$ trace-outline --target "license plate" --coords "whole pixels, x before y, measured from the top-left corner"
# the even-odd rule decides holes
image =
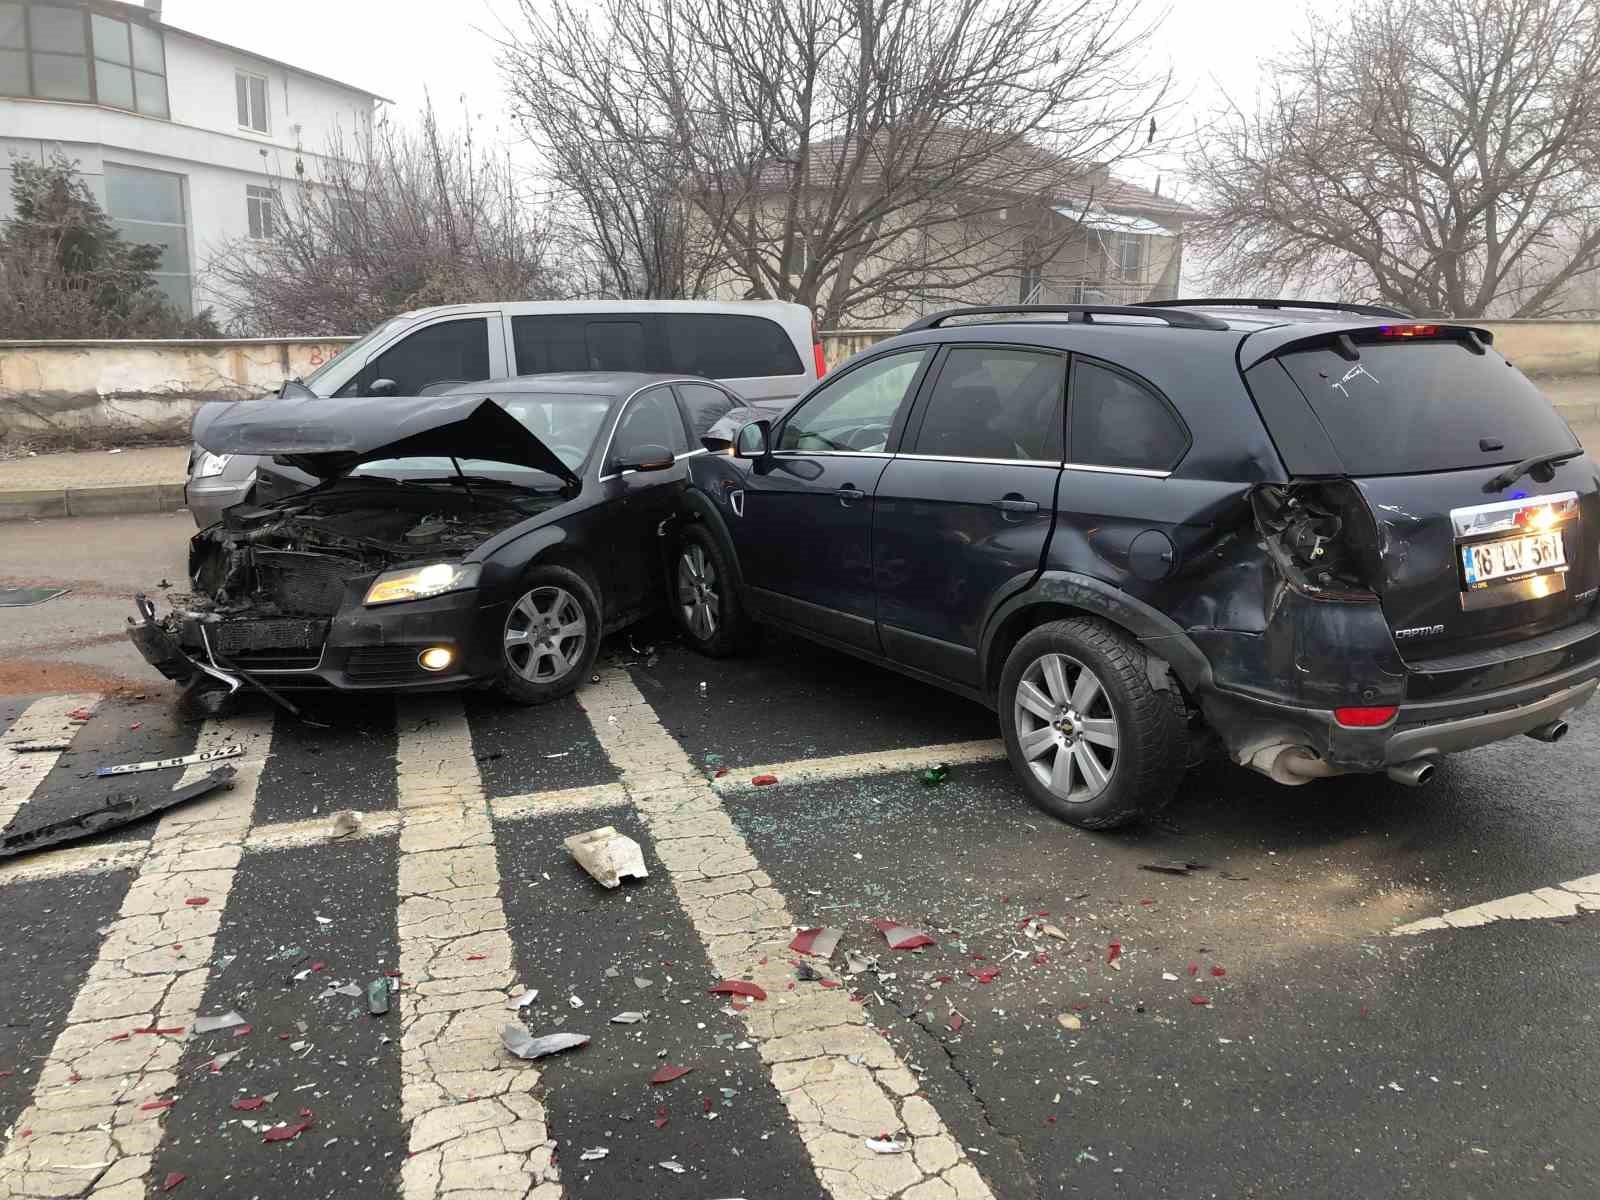
[[[1564,544],[1560,531],[1556,531],[1472,544],[1460,547],[1467,587],[1474,588],[1528,574],[1565,568]]]

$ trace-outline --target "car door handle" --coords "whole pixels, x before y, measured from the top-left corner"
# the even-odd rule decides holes
[[[992,505],[1008,513],[1036,513],[1039,509],[1039,503],[1013,495],[990,502]]]
[[[865,499],[866,493],[848,484],[836,490],[836,494],[842,505],[847,505],[853,502]]]

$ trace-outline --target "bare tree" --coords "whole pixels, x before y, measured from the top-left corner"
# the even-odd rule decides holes
[[[1196,233],[1222,290],[1278,290],[1311,282],[1348,298],[1387,302],[1418,314],[1525,317],[1555,315],[1568,307],[1568,284],[1600,264],[1600,14],[1593,0],[1362,0],[1337,22],[1315,17],[1290,49],[1273,63],[1253,112],[1235,107],[1224,113],[1188,163],[1206,216]]]
[[[972,296],[1001,277],[1014,278],[1025,261],[1046,262],[1083,232],[1075,221],[1107,184],[1109,166],[1144,148],[1165,84],[1141,69],[1151,30],[1133,4],[1106,0],[518,0],[526,27],[503,46],[502,66],[532,133],[555,154],[558,171],[585,154],[672,189],[692,205],[693,278],[706,255],[716,262],[718,284],[754,298],[778,298],[808,304],[827,326],[876,320],[931,302]],[[600,240],[617,226],[600,205],[588,206]]]
[[[306,180],[272,178],[277,200],[256,236],[228,244],[207,263],[207,283],[220,302],[232,309],[234,330],[263,335],[358,333],[406,309],[446,303],[554,297],[561,289],[553,263],[554,236],[541,205],[524,193],[508,160],[477,151],[469,124],[459,137],[442,130],[430,103],[418,131],[408,131],[383,123],[370,137],[336,134]]]

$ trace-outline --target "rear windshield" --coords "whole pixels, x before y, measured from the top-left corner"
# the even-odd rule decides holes
[[[1495,353],[1476,354],[1459,340],[1360,345],[1360,360],[1352,362],[1328,348],[1285,354],[1279,360],[1310,403],[1347,473],[1357,476],[1434,472],[1508,463],[1577,446],[1573,435],[1555,409],[1527,379]]]

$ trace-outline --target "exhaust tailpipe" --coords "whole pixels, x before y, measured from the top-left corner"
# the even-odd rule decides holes
[[[1390,766],[1387,770],[1387,775],[1392,781],[1411,787],[1419,787],[1429,783],[1436,769],[1435,763],[1426,759],[1417,759],[1409,762]]]
[[[1527,736],[1546,743],[1556,743],[1566,736],[1569,726],[1564,720],[1556,720],[1527,731]]]

